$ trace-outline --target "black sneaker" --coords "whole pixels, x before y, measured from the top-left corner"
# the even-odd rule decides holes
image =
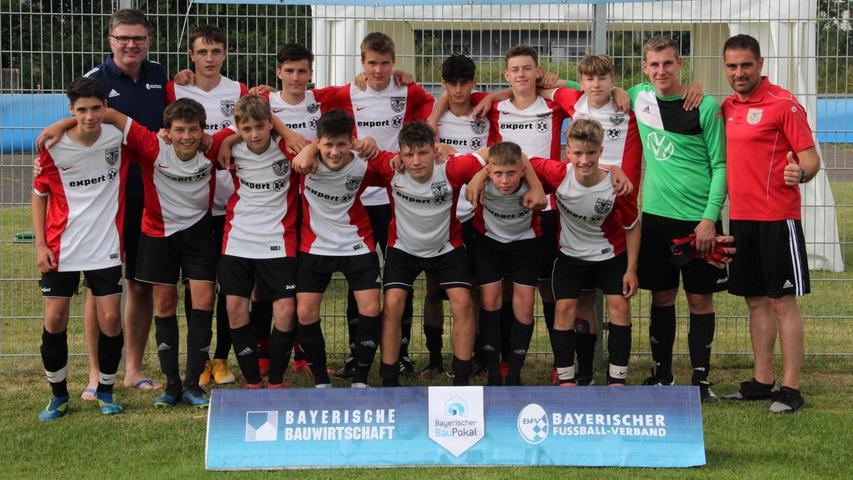
[[[412,378],[417,376],[415,368],[415,364],[413,360],[407,356],[402,356],[398,362],[400,374],[408,378]]]
[[[444,373],[444,369],[442,364],[437,364],[435,365],[429,365],[421,371],[419,375],[425,379],[431,380],[436,378],[440,376]]]
[[[701,381],[696,385],[699,387],[700,395],[700,399],[701,403],[705,403],[709,404],[718,402],[719,399],[710,388],[711,384],[706,381]]]
[[[477,358],[473,358],[472,373],[469,378],[472,380],[480,379],[484,379],[488,376],[488,371],[486,366],[483,362],[482,364]]]
[[[356,362],[354,357],[348,357],[345,361],[342,367],[334,372],[334,376],[338,378],[346,379],[351,378],[354,376],[356,368]]]
[[[793,413],[805,407],[805,403],[804,398],[799,390],[782,386],[773,396],[773,401],[768,409],[772,413]]]
[[[649,377],[643,381],[642,385],[647,386],[670,386],[675,384],[674,376],[670,376],[667,378],[657,376],[653,368],[650,378]]]
[[[576,377],[576,384],[579,386],[587,386],[594,385],[594,378],[593,374],[588,376],[580,376]]]
[[[754,400],[768,400],[774,398],[774,384],[763,384],[753,378],[751,379],[740,383],[739,389],[735,392],[731,394],[723,396],[724,399],[731,400],[751,401]]]

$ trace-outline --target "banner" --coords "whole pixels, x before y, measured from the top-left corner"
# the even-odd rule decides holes
[[[551,465],[658,467],[688,467],[706,464],[698,387],[628,387],[442,387],[351,389],[213,390],[209,412],[205,460],[207,469],[228,470],[333,467]]]

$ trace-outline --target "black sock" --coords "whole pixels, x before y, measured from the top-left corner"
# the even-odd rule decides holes
[[[650,345],[652,353],[652,357],[656,364],[656,376],[663,379],[671,379],[672,375],[672,354],[676,331],[676,315],[675,306],[660,307],[652,305],[651,310],[649,328]]]
[[[300,324],[298,330],[298,340],[304,352],[315,381],[315,385],[322,384],[330,384],[330,379],[326,367],[326,354],[325,341],[320,324],[319,320],[309,325]]]
[[[688,337],[688,341],[689,353],[693,369],[692,382],[694,384],[707,380],[710,368],[711,349],[715,331],[715,312],[705,314],[690,314],[690,321]]]
[[[229,324],[229,320],[227,312],[225,295],[218,295],[216,301],[216,346],[213,358],[218,359],[227,359],[231,346],[231,340]]]
[[[479,329],[481,338],[483,354],[481,361],[485,364],[488,374],[488,380],[487,384],[491,386],[496,386],[504,384],[500,373],[500,365],[499,350],[501,342],[501,310],[488,311],[484,309],[480,309],[479,322]]]
[[[554,365],[557,370],[559,377],[561,383],[567,383],[574,382],[575,378],[574,369],[574,355],[575,345],[574,330],[559,330],[555,328],[551,333],[550,339],[554,349]]]
[[[165,388],[165,392],[173,396],[179,396],[182,391],[182,387],[179,369],[179,331],[176,316],[160,317],[155,316],[155,339],[157,343],[157,353],[162,373],[163,373],[167,380],[167,384]]]
[[[399,357],[409,357],[409,346],[411,339],[413,308],[412,299],[413,295],[407,295],[401,322],[401,340]]]
[[[242,373],[247,384],[258,384],[262,381],[258,365],[257,342],[257,338],[255,328],[250,324],[237,328],[231,328],[231,335],[237,360]]]
[[[186,343],[187,343],[187,355],[186,372],[184,382],[184,388],[192,387],[198,389],[199,387],[199,377],[204,370],[205,364],[209,357],[209,352],[212,335],[212,323],[213,313],[209,311],[194,309],[190,311]]]
[[[547,331],[549,336],[549,341],[552,337],[552,333],[554,329],[555,315],[555,302],[546,302],[542,301],[542,310],[545,323]],[[554,346],[552,341],[551,346],[554,352]]]
[[[473,362],[470,360],[461,360],[454,356],[452,362],[452,372],[454,376],[453,383],[454,386],[469,386],[469,379],[473,371]]]
[[[441,366],[443,362],[442,356],[443,338],[443,327],[437,327],[424,324],[423,329],[425,337],[426,346],[429,353],[429,367]]]
[[[526,325],[516,320],[515,319],[511,327],[510,338],[511,352],[509,358],[508,373],[505,381],[505,385],[520,385],[520,373],[523,366],[533,333],[534,325]]]
[[[252,301],[250,315],[251,323],[254,327],[256,331],[256,338],[261,342],[265,342],[270,338],[272,321],[272,315],[273,309],[271,301],[258,301],[253,303]]]
[[[103,393],[112,391],[116,380],[116,374],[121,358],[122,348],[124,343],[122,334],[113,337],[107,336],[102,332],[100,332],[98,342],[99,382],[96,390]]]
[[[631,326],[621,326],[610,323],[608,327],[608,346],[609,360],[608,383],[625,383],[631,350]],[[621,375],[620,372],[626,372]]]
[[[508,361],[511,354],[510,332],[515,319],[512,301],[504,301],[502,303],[500,319],[500,333],[501,337],[500,350],[500,357],[501,361]]]
[[[381,339],[381,316],[361,316],[359,320],[356,351],[356,368],[353,379],[353,383],[367,383],[369,372],[375,356],[376,351]]]
[[[189,326],[190,317],[190,313],[192,309],[191,289],[188,283],[184,283],[184,298],[183,296],[185,310],[184,311],[185,317],[187,321],[187,325]]]
[[[580,318],[576,318],[574,324],[576,343],[577,369],[577,376],[582,377],[588,377],[593,376],[593,371],[595,348],[597,340],[597,334],[590,333],[590,325],[587,320]]]
[[[67,331],[54,333],[50,333],[43,329],[42,338],[42,342],[40,350],[44,368],[54,397],[68,397],[67,382],[67,366],[68,356]]]
[[[357,321],[358,317],[358,307],[357,302],[355,298],[353,290],[348,288],[347,294],[347,298],[346,317],[348,321]],[[356,339],[356,332],[353,332],[353,336],[350,337],[350,343],[355,343]]]
[[[382,383],[383,387],[393,387],[400,386],[399,379],[399,367],[395,364],[391,365],[382,363],[380,365],[380,376],[382,379]]]
[[[359,324],[360,320],[357,314],[355,317],[347,319],[348,336],[349,356],[351,358],[356,358],[358,347],[358,342]]]
[[[273,325],[270,340],[270,367],[268,377],[269,384],[279,384],[283,383],[283,375],[286,370],[290,360],[293,348],[294,338],[294,331],[280,331]]]
[[[293,331],[294,336],[293,351],[293,362],[302,361],[307,361],[303,350],[296,339],[298,338],[298,334],[299,326],[297,321],[295,327]]]

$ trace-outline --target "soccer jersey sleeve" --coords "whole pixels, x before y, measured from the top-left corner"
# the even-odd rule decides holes
[[[470,99],[470,102],[471,106],[475,106],[479,104],[488,94],[489,93],[483,92],[472,92]]]
[[[249,90],[246,84],[242,82],[239,82],[240,90],[239,96],[241,97],[245,96],[249,94]],[[268,101],[268,96],[267,99]]]
[[[225,128],[215,133],[212,137],[213,143],[208,151],[204,153],[204,156],[210,160],[214,161],[215,166],[219,169],[219,165],[215,162],[218,156],[219,151],[223,141],[236,133],[230,128]]]
[[[39,164],[42,170],[40,174],[33,180],[33,190],[36,195],[43,196],[49,195],[51,191],[51,178],[57,178],[57,168],[52,158],[47,149],[43,149],[39,156]]]
[[[176,100],[175,88],[175,84],[173,80],[170,80],[166,85],[166,99],[167,105],[175,102]]]
[[[581,85],[577,82],[570,80],[566,80],[566,88],[576,90],[582,90],[582,89]]]
[[[325,113],[330,110],[336,108],[341,108],[337,100],[339,91],[342,87],[332,86],[328,87],[320,88],[316,88],[312,90],[316,101],[320,103],[320,108],[322,113]]]
[[[362,186],[385,187],[393,176],[393,172],[390,168],[390,161],[396,154],[392,152],[380,151],[375,157],[367,162],[367,166],[364,177],[362,181]]]
[[[433,105],[435,100],[433,96],[427,92],[420,85],[412,83],[408,87],[408,92],[406,104],[406,113],[404,119],[404,123],[408,123],[414,121],[423,121],[427,119],[432,111]]]
[[[624,196],[616,196],[615,200],[614,209],[619,215],[622,226],[627,229],[632,228],[636,223],[639,217],[636,197],[629,195]]]
[[[557,104],[564,112],[570,116],[574,116],[575,112],[575,106],[577,102],[583,94],[583,91],[570,88],[558,88],[553,92],[550,100]]]
[[[452,188],[459,189],[463,185],[469,182],[473,176],[477,174],[483,167],[486,163],[478,154],[465,154],[451,157],[447,162],[446,173]]]
[[[719,103],[707,94],[700,105],[700,121],[707,150],[711,169],[711,181],[707,204],[702,218],[716,222],[719,218],[726,195],[726,161],[725,126]]]
[[[552,160],[538,157],[532,157],[529,161],[535,173],[542,183],[546,193],[553,193],[565,179],[567,163]]]
[[[623,154],[621,167],[631,182],[634,188],[630,195],[634,198],[635,204],[639,193],[642,170],[642,145],[637,124],[636,118],[633,112],[629,112],[629,120]]]
[[[814,140],[811,129],[808,122],[805,110],[794,98],[789,102],[785,102],[778,116],[779,128],[783,133],[791,146],[793,152],[800,152],[815,146]]]
[[[143,165],[150,165],[155,162],[159,154],[160,144],[156,133],[153,132],[129,118],[125,134],[124,144],[135,154],[131,157]]]

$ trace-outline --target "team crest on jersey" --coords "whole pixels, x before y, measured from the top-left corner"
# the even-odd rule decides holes
[[[607,138],[611,140],[616,140],[619,138],[620,134],[620,130],[617,128],[608,128],[606,132]]]
[[[105,154],[105,160],[107,164],[111,166],[116,164],[119,158],[120,151],[120,147],[114,147],[106,149]]]
[[[391,123],[393,128],[399,128],[402,126],[403,120],[403,116],[398,115],[398,116],[393,117]]]
[[[224,120],[222,123],[222,129],[227,128],[228,128],[231,126],[231,122],[228,120]]]
[[[478,150],[483,147],[482,143],[482,139],[478,137],[473,137],[475,138],[472,138],[470,143],[472,151],[473,150]]]
[[[521,218],[523,218],[528,216],[531,214],[531,210],[530,210],[526,208],[522,208],[518,213],[518,217]]]
[[[547,120],[542,119],[535,121],[535,129],[540,133],[544,133],[548,131],[548,124]]]
[[[272,164],[272,169],[274,173],[278,176],[284,176],[288,172],[289,168],[289,162],[285,159],[277,161]]]
[[[320,108],[320,104],[315,102],[316,103],[311,103],[306,106],[306,109],[309,114],[313,114],[317,112]]]
[[[434,198],[435,203],[441,203],[446,200],[447,195],[448,197],[449,191],[448,186],[446,181],[442,180],[442,181],[431,183],[431,191]]]
[[[390,104],[393,111],[397,113],[401,112],[405,109],[406,101],[406,97],[390,97]]]
[[[220,105],[220,110],[224,117],[232,117],[234,113],[235,101],[231,100],[221,100]]]
[[[355,176],[347,175],[345,183],[345,189],[351,192],[356,191],[359,187],[364,176]]]
[[[609,120],[614,126],[618,126],[622,124],[624,122],[625,118],[625,114],[621,112],[614,112],[609,115]]]
[[[485,122],[481,120],[477,120],[479,121],[471,121],[470,124],[471,128],[474,133],[474,134],[479,135],[483,134],[485,132],[486,126]]]
[[[613,200],[605,198],[597,198],[594,208],[595,212],[599,214],[604,214],[608,213],[611,209],[613,204]]]
[[[748,110],[747,117],[747,123],[751,125],[757,125],[761,121],[763,113],[763,109],[753,108]]]
[[[108,171],[108,178],[111,183],[114,180],[118,174],[118,172],[116,169],[112,168]]]
[[[309,121],[309,128],[312,130],[316,130],[317,126],[317,120],[319,119],[312,117]]]
[[[273,183],[273,189],[277,192],[281,191],[285,188],[286,184],[286,180],[278,180]]]

